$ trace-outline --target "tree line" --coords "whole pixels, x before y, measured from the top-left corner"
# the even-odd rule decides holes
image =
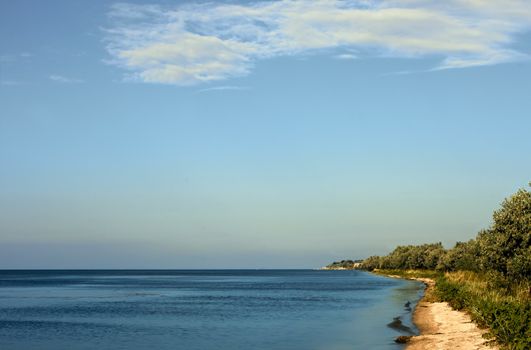
[[[457,242],[453,248],[445,249],[441,243],[399,246],[386,256],[372,256],[362,261],[361,268],[369,270],[380,269],[423,269],[443,271],[472,271],[488,275],[490,280],[494,281],[501,286],[508,286],[515,283],[524,283],[531,284],[531,193],[525,189],[521,189],[503,201],[500,208],[494,212],[492,225],[487,229],[480,231],[475,238],[465,242]]]

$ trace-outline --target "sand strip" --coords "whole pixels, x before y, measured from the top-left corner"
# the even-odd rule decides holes
[[[487,331],[478,328],[476,324],[472,322],[470,316],[464,312],[454,310],[445,302],[427,302],[425,296],[417,305],[414,311],[413,318],[415,325],[419,328],[421,335],[412,337],[409,341],[406,350],[452,350],[456,349],[477,350],[490,350],[499,349],[495,345],[487,344],[487,340],[481,336]],[[427,285],[427,291],[434,286],[434,281],[430,279],[418,279]]]

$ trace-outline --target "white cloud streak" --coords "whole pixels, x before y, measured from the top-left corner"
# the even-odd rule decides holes
[[[440,64],[433,70],[490,65],[527,59],[527,55],[512,48],[517,35],[531,30],[531,2],[527,0],[390,0],[370,1],[366,0],[348,1],[330,0],[294,1],[282,0],[241,4],[213,3],[184,5],[172,8],[153,5],[135,5],[123,3],[113,5],[109,13],[112,27],[105,29],[107,49],[111,57],[109,62],[129,71],[129,78],[143,82],[188,85],[211,82],[249,74],[255,61],[275,57],[328,53],[337,58],[354,59],[352,54],[339,54],[343,50],[351,50],[362,56],[413,57],[431,57],[440,59]]]
[[[353,54],[345,53],[347,54],[339,54],[335,56],[334,57],[341,60],[352,60],[357,58],[357,56]]]
[[[58,75],[50,75],[49,78],[52,81],[59,83],[71,84],[75,84],[84,83],[84,80],[79,79],[69,78],[64,76]]]
[[[226,85],[228,86],[216,86],[199,90],[197,92],[201,93],[205,92],[216,91],[236,91],[249,90],[249,87],[243,86],[232,86]]]
[[[23,81],[9,80],[0,80],[0,85],[5,86],[19,86],[28,85],[28,83]]]

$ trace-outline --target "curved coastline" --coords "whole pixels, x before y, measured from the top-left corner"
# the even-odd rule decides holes
[[[426,278],[410,278],[425,283],[425,293],[421,300],[416,304],[413,313],[413,322],[420,332],[420,335],[414,336],[407,338],[407,343],[406,350],[423,350],[427,349],[448,350],[458,349],[483,350],[495,350],[499,348],[483,337],[487,330],[480,330],[467,313],[452,309],[447,302],[436,302],[430,301],[430,295],[434,287],[435,283],[432,279]],[[403,278],[399,276],[388,276],[395,278]]]

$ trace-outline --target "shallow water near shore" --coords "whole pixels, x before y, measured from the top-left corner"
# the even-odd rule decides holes
[[[416,331],[411,320],[411,311],[403,306],[409,300],[414,308],[422,293],[423,286],[420,282],[383,277],[360,271],[266,270],[117,270],[41,271],[0,271],[0,348],[5,350],[16,349],[167,349],[199,350],[222,349],[294,350],[303,349],[343,350],[350,349],[400,349],[404,347],[393,342],[397,335],[408,335],[408,331],[387,326],[398,316],[402,325]]]

